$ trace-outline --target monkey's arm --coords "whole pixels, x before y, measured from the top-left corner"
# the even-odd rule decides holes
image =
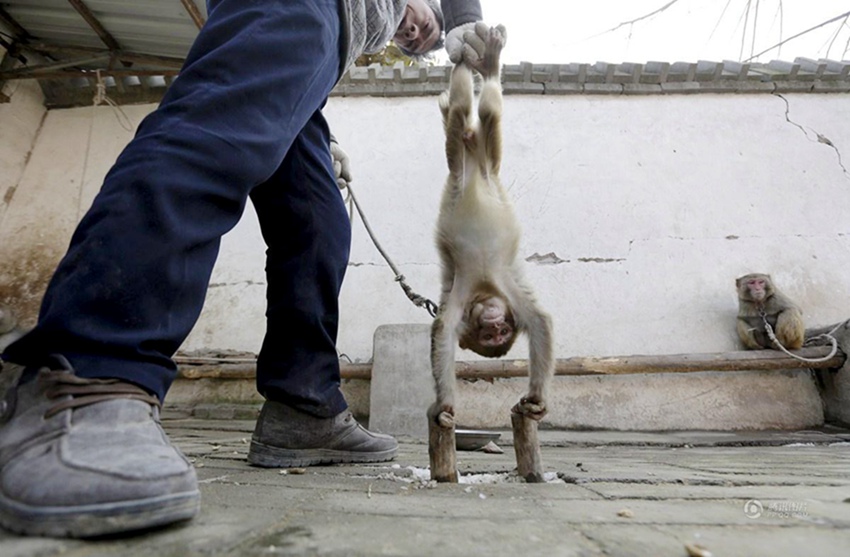
[[[458,341],[456,329],[460,321],[462,307],[458,311],[457,302],[450,295],[448,301],[442,305],[437,316],[432,324],[431,335],[431,366],[436,388],[436,401],[429,409],[428,416],[444,428],[451,428],[454,424],[455,384],[455,347]]]
[[[762,349],[765,348],[757,342],[755,334],[757,330],[757,328],[751,326],[745,318],[737,317],[737,331],[740,339],[746,348],[751,349]]]
[[[542,419],[547,412],[546,403],[549,385],[554,374],[553,338],[551,317],[539,307],[533,291],[521,278],[516,278],[517,282],[511,289],[512,305],[519,327],[526,330],[529,340],[529,390],[514,409],[536,420]]]
[[[780,312],[777,318],[775,333],[778,341],[787,349],[792,350],[800,349],[805,339],[805,326],[802,317],[802,312],[796,307],[792,306]]]
[[[443,94],[440,98],[440,107],[443,114],[446,139],[446,157],[452,181],[458,185],[461,181],[464,169],[464,158],[465,142],[472,136],[471,122],[473,102],[473,83],[471,70],[464,65],[460,64],[455,66],[452,72],[448,94]]]

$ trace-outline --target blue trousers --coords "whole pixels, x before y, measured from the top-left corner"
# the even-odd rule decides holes
[[[318,416],[332,416],[347,408],[339,389],[339,365],[335,344],[338,325],[338,296],[348,260],[351,228],[333,173],[327,125],[320,111],[339,76],[341,30],[337,0],[214,0],[209,3],[209,17],[189,53],[184,66],[157,109],[142,121],[136,134],[111,168],[98,195],[74,234],[69,249],[48,286],[35,330],[6,349],[6,360],[36,367],[48,354],[64,354],[81,378],[113,377],[131,381],[164,398],[177,370],[171,358],[199,317],[222,235],[237,224],[249,196],[254,204],[267,247],[267,332],[258,359],[257,387],[267,398],[287,403]]]

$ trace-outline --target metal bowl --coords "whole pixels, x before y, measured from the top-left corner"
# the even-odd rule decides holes
[[[473,430],[457,429],[455,432],[457,450],[463,450],[472,451],[481,449],[489,443],[497,441],[500,437],[502,433],[480,430]]]

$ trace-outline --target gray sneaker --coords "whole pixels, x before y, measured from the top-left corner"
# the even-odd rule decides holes
[[[7,529],[23,534],[67,537],[92,537],[144,529],[192,518],[199,510],[200,498],[194,468],[168,440],[159,422],[159,400],[137,386],[114,379],[83,379],[74,375],[69,363],[63,357],[54,357],[50,367],[41,369],[36,379],[21,385],[13,383],[0,407],[0,523]]]
[[[248,462],[256,466],[282,468],[339,463],[363,463],[388,461],[395,457],[398,446],[397,442],[392,436],[370,432],[361,426],[347,410],[332,418],[318,418],[296,410],[280,402],[266,401],[263,406],[254,431],[248,455]]]

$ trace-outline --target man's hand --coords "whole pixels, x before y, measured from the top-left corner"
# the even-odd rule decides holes
[[[348,156],[335,140],[331,140],[330,147],[333,163],[333,167],[338,186],[341,190],[346,188],[351,181],[350,160]]]
[[[505,28],[502,24],[494,27],[494,33],[491,34],[491,28],[485,22],[476,22],[473,28],[463,32],[462,60],[470,67],[479,72],[482,76],[487,77],[499,68],[492,68],[494,62],[498,65],[498,54],[505,45],[507,37]],[[499,43],[498,49],[488,48],[488,40],[491,44],[494,39]],[[495,56],[495,61],[491,59]]]
[[[458,26],[449,31],[446,36],[445,44],[445,48],[449,56],[450,61],[455,64],[459,63],[463,60],[464,40],[464,34],[468,31],[474,31],[476,22],[470,22]]]

